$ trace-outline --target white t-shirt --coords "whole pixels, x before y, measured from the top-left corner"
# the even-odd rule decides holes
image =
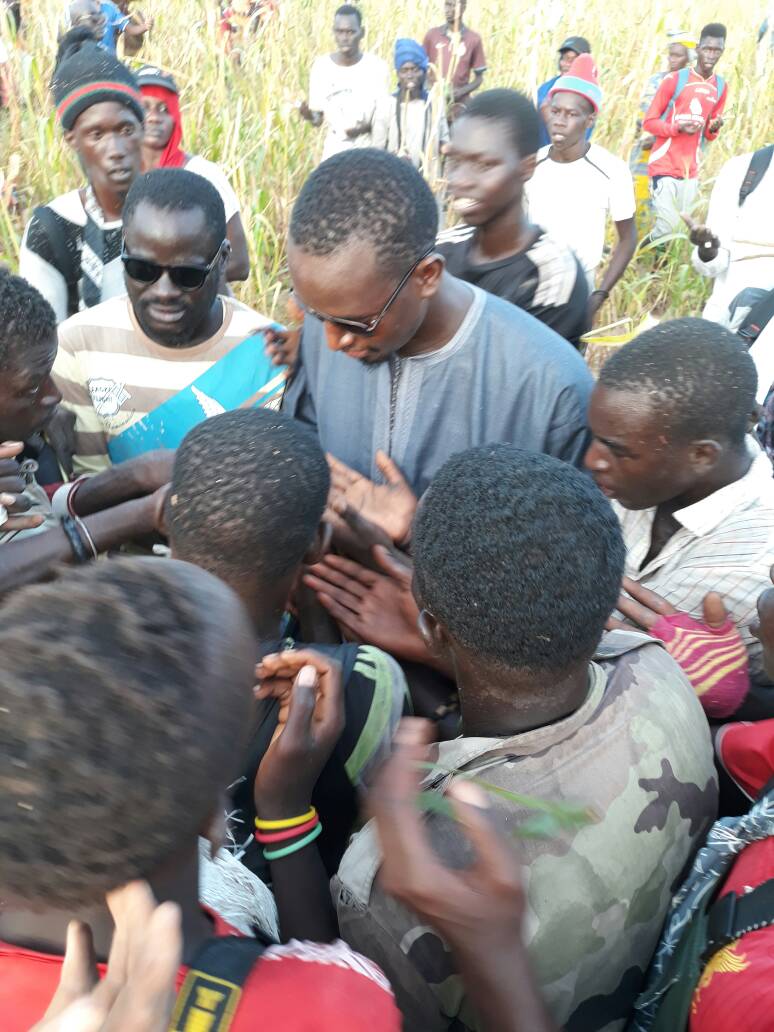
[[[373,145],[371,134],[363,134],[351,140],[345,133],[360,121],[373,122],[377,104],[389,91],[389,71],[387,65],[381,58],[369,53],[364,53],[359,61],[351,66],[340,66],[328,55],[317,58],[313,63],[310,77],[309,108],[323,113],[327,131],[323,152],[323,160],[341,151],[355,147],[365,147]]]
[[[191,157],[185,166],[186,170],[207,179],[215,188],[223,199],[227,222],[240,211],[240,205],[238,199],[225,174],[218,165],[198,155]]]
[[[534,176],[526,185],[529,220],[544,229],[548,235],[570,247],[576,254],[588,276],[593,290],[594,274],[602,259],[608,213],[615,222],[631,219],[636,211],[632,175],[626,163],[598,145],[591,143],[585,156],[573,162],[561,163],[548,158],[550,145],[539,150]]]

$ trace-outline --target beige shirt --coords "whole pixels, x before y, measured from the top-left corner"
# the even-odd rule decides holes
[[[62,392],[64,407],[74,412],[76,418],[74,468],[76,474],[100,472],[111,465],[108,450],[109,441],[188,386],[255,331],[268,325],[268,320],[233,298],[221,297],[224,313],[222,325],[213,336],[195,347],[175,348],[160,345],[145,335],[138,325],[127,296],[123,295],[77,314],[59,326],[59,349],[53,372],[57,384]]]

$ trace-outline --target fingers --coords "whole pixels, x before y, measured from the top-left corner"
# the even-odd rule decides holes
[[[58,988],[45,1014],[45,1019],[49,1020],[62,1014],[71,1004],[90,993],[99,979],[94,951],[92,934],[89,926],[79,921],[71,921],[67,927],[65,956],[62,964]]]
[[[316,669],[311,665],[305,665],[299,672],[292,689],[283,737],[290,740],[304,741],[308,736],[315,709],[315,699],[318,677]]]
[[[0,525],[0,533],[18,532],[23,530],[34,529],[41,526],[45,520],[44,515],[40,514],[26,516],[10,516],[4,524]]]
[[[361,621],[359,610],[349,608],[339,598],[334,596],[334,589],[327,588],[323,590],[317,590],[317,600],[335,621],[348,641],[365,641],[367,636]]]
[[[520,867],[515,851],[509,842],[496,830],[486,812],[489,808],[487,797],[480,787],[462,778],[453,780],[446,793],[450,799],[457,819],[464,829],[474,847],[477,857],[473,867],[475,880],[507,886],[516,891],[521,889]]]
[[[289,677],[295,679],[304,666],[311,666],[320,678],[334,675],[338,672],[340,677],[340,664],[331,658],[311,649],[299,649],[266,655],[256,668],[256,674],[261,679]]]
[[[339,487],[343,491],[354,483],[364,478],[358,473],[329,453],[326,453],[326,458],[330,469],[332,486]]]
[[[134,946],[129,982],[116,1010],[111,1014],[102,1032],[166,1032],[176,997],[176,981],[182,958],[181,909],[174,903],[167,902],[155,908],[146,924],[145,930]]]
[[[376,454],[376,465],[384,477],[386,482],[394,486],[408,486],[407,482],[400,469],[392,459],[383,451],[379,450]]]
[[[677,610],[669,602],[655,592],[645,587],[640,583],[628,577],[623,577],[623,588],[632,598],[656,613],[663,616],[674,615]]]
[[[604,626],[607,631],[617,630],[616,629],[628,631],[632,631],[632,625],[616,618],[610,617]]]
[[[380,772],[374,788],[368,798],[370,812],[375,819],[383,858],[381,880],[389,892],[401,887],[407,873],[416,865],[420,868],[438,865],[425,832],[416,803],[421,781],[421,764],[426,758],[428,745],[432,739],[432,726],[429,721],[405,717],[400,723],[394,739],[394,752]]]
[[[728,620],[728,614],[721,596],[715,592],[710,592],[705,597],[703,601],[703,612],[704,622],[709,626],[716,629],[722,626]]]
[[[373,549],[373,555],[377,565],[389,577],[410,590],[413,573],[413,566],[407,557],[383,546],[377,544]]]
[[[619,598],[617,605],[618,610],[632,623],[641,628],[646,630],[650,630],[657,620],[659,616],[646,606],[639,603],[622,594]]]
[[[9,441],[0,443],[0,459],[13,459],[23,451],[24,446],[23,442],[13,441]]]
[[[303,579],[303,583],[317,594],[318,599],[327,608],[326,604],[322,602],[323,596],[333,601],[340,611],[344,613],[346,618],[350,620],[354,617],[359,617],[363,601],[361,597],[335,584],[327,579],[318,578],[312,574],[306,574]]]
[[[361,597],[366,593],[365,589],[371,589],[376,583],[379,575],[351,559],[333,554],[328,554],[317,564],[310,568],[316,572],[338,586],[346,588]]]

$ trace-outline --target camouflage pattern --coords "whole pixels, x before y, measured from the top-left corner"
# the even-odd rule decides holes
[[[605,636],[590,671],[589,695],[581,708],[561,722],[507,739],[464,738],[437,746],[439,767],[479,770],[484,781],[514,791],[591,807],[599,821],[549,840],[527,839],[520,841],[529,904],[525,933],[532,965],[554,1020],[569,1032],[621,1029],[640,990],[674,890],[716,814],[717,789],[708,724],[692,687],[660,643],[636,632],[615,631]],[[391,981],[410,1032],[479,1028],[445,943],[409,911],[383,893],[375,877],[381,860],[372,823],[355,836],[331,885],[344,940],[382,966]],[[427,820],[435,848],[453,867],[465,865],[469,848],[450,819],[434,813]],[[527,812],[495,795],[491,803],[507,827],[515,827]],[[433,770],[426,784],[442,792],[449,775]]]

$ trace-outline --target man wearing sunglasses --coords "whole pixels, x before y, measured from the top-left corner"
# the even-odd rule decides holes
[[[295,378],[283,403],[292,414],[316,426],[324,449],[366,478],[381,479],[376,452],[384,452],[399,466],[412,490],[421,496],[436,471],[451,454],[484,443],[505,442],[580,465],[587,445],[586,408],[592,380],[581,358],[567,342],[522,310],[448,274],[435,246],[438,216],[436,202],[427,184],[411,165],[386,152],[366,149],[335,155],[317,168],[305,183],[292,214],[287,256],[297,302],[306,311]]]
[[[75,315],[60,327],[58,357],[53,371],[66,408],[75,414],[75,472],[92,473],[160,447],[176,448],[189,429],[206,417],[231,409],[270,401],[284,385],[284,372],[273,369],[255,329],[268,324],[266,319],[233,298],[219,295],[219,287],[229,256],[224,205],[216,189],[202,177],[182,169],[158,169],[136,179],[124,205],[121,255],[127,294]]]

